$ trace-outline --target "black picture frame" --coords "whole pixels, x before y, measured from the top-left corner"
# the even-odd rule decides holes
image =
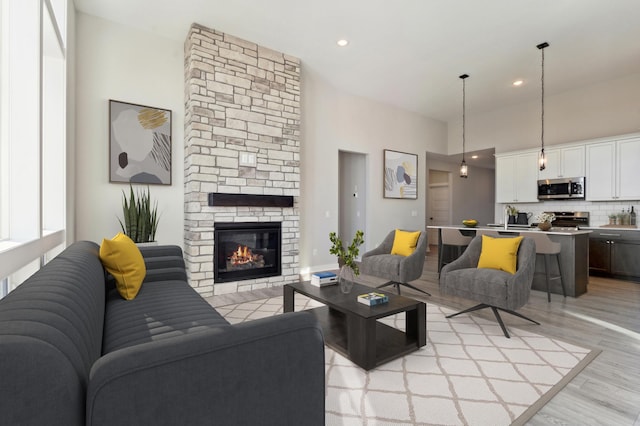
[[[407,199],[414,200],[418,199],[418,155],[414,154],[386,149],[384,149],[383,180],[383,198]]]
[[[109,100],[109,181],[113,183],[126,183],[172,185],[172,119],[171,110],[114,100]]]

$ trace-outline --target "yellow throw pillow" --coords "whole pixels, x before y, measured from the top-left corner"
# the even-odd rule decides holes
[[[118,291],[123,298],[127,300],[131,300],[135,298],[139,291],[146,274],[146,269],[144,260],[139,249],[136,245],[129,237],[122,233],[118,233],[113,239],[103,239],[99,252],[100,259],[107,271],[113,275],[117,283],[117,287]]]
[[[511,238],[494,238],[486,235],[482,235],[482,248],[477,267],[482,268],[498,269],[515,275],[517,263],[517,254],[519,246],[523,238],[522,236]]]
[[[417,231],[413,232],[403,231],[396,229],[395,233],[394,242],[392,247],[391,254],[399,255],[404,256],[409,256],[415,251],[419,237],[420,237],[421,231]]]

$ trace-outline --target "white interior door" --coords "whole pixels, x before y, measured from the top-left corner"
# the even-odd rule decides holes
[[[451,224],[451,200],[450,185],[446,183],[429,184],[429,194],[428,198],[429,210],[429,226],[447,225]],[[430,229],[428,233],[428,244],[438,244],[438,230]]]

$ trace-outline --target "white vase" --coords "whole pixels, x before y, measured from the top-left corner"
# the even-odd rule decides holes
[[[340,289],[342,293],[346,294],[350,293],[353,286],[355,280],[354,276],[354,272],[352,268],[346,265],[341,267],[338,276],[338,280]]]

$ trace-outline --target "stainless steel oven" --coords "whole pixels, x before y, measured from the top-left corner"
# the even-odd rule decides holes
[[[545,212],[547,213],[551,213],[556,217],[552,223],[553,228],[563,228],[576,229],[582,227],[588,227],[590,223],[589,222],[589,212],[572,212],[557,211],[553,212]]]
[[[575,178],[566,178],[556,179],[538,180],[538,200],[551,200],[555,199],[560,200],[585,200],[585,177],[577,177]]]

